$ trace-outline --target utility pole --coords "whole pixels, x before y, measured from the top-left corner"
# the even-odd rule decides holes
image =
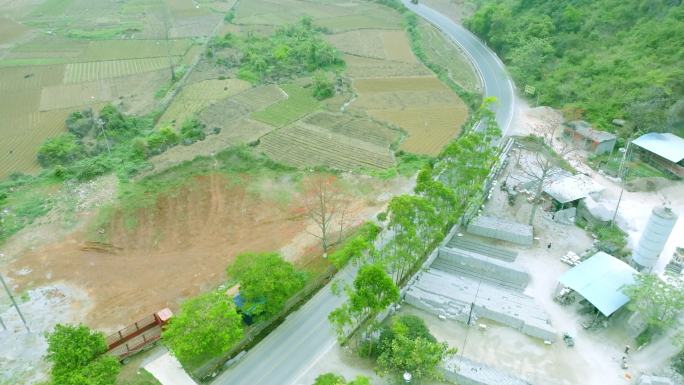
[[[615,226],[615,221],[624,191],[624,180],[626,176],[626,168],[625,164],[628,154],[631,142],[631,140],[628,140],[627,144],[624,150],[622,159],[619,168],[618,173],[618,177],[620,181],[620,187],[621,187],[619,196],[613,216],[611,220],[611,226]]]
[[[31,332],[27,323],[14,298],[9,288],[6,283],[1,274],[0,275],[0,280],[12,303],[20,317],[26,329],[29,334]],[[4,328],[4,324],[3,322],[3,326]]]

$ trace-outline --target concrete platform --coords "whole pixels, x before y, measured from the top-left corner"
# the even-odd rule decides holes
[[[467,323],[470,317],[471,325],[479,316],[488,319],[507,325],[533,337],[551,341],[556,341],[556,331],[548,322],[548,316],[539,305],[535,303],[534,299],[518,291],[499,285],[445,272],[437,269],[431,268],[422,273],[406,293],[405,299],[409,304],[437,315]]]

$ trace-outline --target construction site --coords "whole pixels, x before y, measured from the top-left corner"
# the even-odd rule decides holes
[[[633,282],[636,274],[659,274],[671,279],[681,279],[681,249],[684,231],[676,213],[682,210],[684,190],[681,184],[672,183],[660,199],[655,193],[625,191],[620,184],[597,173],[571,172],[552,166],[543,180],[529,176],[540,175],[536,155],[519,143],[507,154],[507,164],[492,186],[478,216],[465,225],[455,227],[409,285],[404,297],[405,304],[400,311],[424,317],[437,337],[458,348],[458,355],[444,365],[446,379],[462,384],[680,384],[683,379],[667,367],[668,357],[677,353],[678,345],[670,337],[677,331],[671,331],[645,347],[635,346],[634,340],[645,328],[643,321],[626,307],[629,299],[621,290]],[[591,229],[593,224],[620,227],[628,237],[628,246],[610,256],[598,236]],[[581,167],[582,154],[574,153],[566,159]]]

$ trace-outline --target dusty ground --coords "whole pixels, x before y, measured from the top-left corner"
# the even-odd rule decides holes
[[[680,217],[661,254],[661,258],[653,270],[661,274],[669,261],[676,247],[684,247],[684,218],[684,182],[659,178],[655,180],[644,181],[639,179],[626,183],[617,215],[617,225],[629,235],[629,248],[633,249],[636,247],[653,208],[665,204],[673,209]],[[596,181],[605,187],[598,202],[604,202],[607,207],[617,207],[618,199],[620,195],[621,185],[619,181],[596,171],[587,166],[585,160],[588,155],[585,151],[575,150],[567,155],[566,159],[577,171],[590,176]],[[523,100],[518,98],[516,105],[516,112],[510,135],[527,135],[535,125],[551,119],[557,119],[561,117],[560,112],[545,106],[532,108]],[[649,181],[653,189],[648,188]],[[560,144],[560,139],[555,141]],[[558,130],[556,136],[560,135]]]
[[[21,292],[30,287],[38,287],[56,281],[66,281],[83,288],[94,301],[95,307],[84,320],[88,325],[106,331],[110,331],[164,307],[176,308],[179,300],[217,285],[225,279],[225,269],[233,257],[241,252],[283,250],[286,257],[295,260],[305,252],[316,252],[316,239],[304,232],[309,225],[296,194],[288,190],[292,188],[288,180],[276,180],[267,186],[251,184],[248,180],[241,179],[229,180],[215,175],[195,178],[189,185],[169,194],[161,195],[152,207],[138,210],[132,218],[120,211],[115,213],[111,222],[104,230],[113,249],[106,251],[83,250],[84,242],[92,240],[85,230],[75,231],[62,241],[35,248],[13,258],[7,267],[16,291]],[[350,214],[346,226],[355,224],[379,211],[386,200],[374,197],[380,193],[374,188],[364,194],[351,196]],[[403,190],[401,183],[386,187]]]
[[[0,385],[10,374],[28,379],[24,383],[34,383],[44,375],[46,368],[41,359],[46,345],[41,335],[58,323],[83,323],[106,332],[111,332],[148,314],[167,306],[175,311],[181,300],[225,282],[225,269],[235,255],[247,251],[281,251],[286,258],[295,262],[307,263],[320,252],[318,240],[308,233],[317,231],[303,213],[299,194],[288,177],[251,180],[243,176],[228,177],[215,175],[195,178],[184,187],[160,196],[152,206],[137,211],[132,217],[116,210],[110,223],[102,229],[112,247],[105,251],[83,250],[84,243],[100,232],[89,231],[88,223],[102,204],[112,199],[114,178],[73,189],[72,193],[79,198],[71,215],[74,225],[62,227],[63,215],[27,228],[6,244],[0,257],[0,270],[8,279],[13,291],[22,301],[21,307],[25,312],[33,334],[26,334],[4,297],[0,297],[0,317],[11,326],[11,331],[0,333],[0,364],[10,369],[0,375]],[[346,175],[343,179],[350,201],[345,227],[355,226],[376,215],[393,195],[410,191],[413,182],[409,179],[399,178],[392,181],[378,181],[366,176]],[[17,344],[5,344],[10,339]]]

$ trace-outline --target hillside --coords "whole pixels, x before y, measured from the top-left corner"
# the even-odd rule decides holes
[[[468,28],[486,41],[504,59],[521,90],[526,85],[534,85],[539,93],[540,103],[563,109],[568,116],[582,117],[603,128],[612,129],[611,121],[618,117],[633,123],[620,135],[625,137],[636,131],[664,131],[684,134],[684,68],[681,64],[684,59],[684,8],[678,0],[483,0],[477,12],[464,23]]]

